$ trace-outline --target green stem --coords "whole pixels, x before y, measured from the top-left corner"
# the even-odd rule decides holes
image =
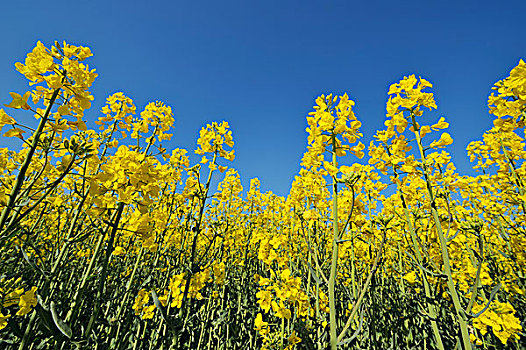
[[[115,236],[117,232],[121,216],[124,209],[124,203],[119,201],[116,211],[115,220],[111,222],[112,230],[110,234],[109,240],[106,247],[106,254],[103,262],[103,266],[100,278],[98,282],[97,294],[95,300],[95,305],[91,316],[87,326],[84,333],[84,337],[88,337],[90,333],[93,328],[99,312],[103,293],[105,284],[107,279],[108,265],[110,257],[114,249],[113,245]]]
[[[384,226],[383,237],[372,267],[370,272],[360,294],[352,309],[347,321],[337,339],[338,341],[342,341],[343,337],[344,337],[346,332],[350,326],[352,321],[360,307],[366,292],[377,269],[379,260],[382,255],[383,250],[386,239],[387,234],[387,230]]]
[[[437,346],[439,350],[444,350],[444,348],[436,319],[437,313],[435,307],[432,303],[431,289],[427,277],[427,273],[423,268],[423,259],[418,242],[416,233],[411,219],[406,201],[400,186],[398,186],[398,194],[402,203],[403,210],[404,214],[410,234],[413,247],[419,267],[426,297],[426,302],[431,325]],[[394,164],[393,169],[395,178],[399,179],[399,175]],[[389,148],[384,144],[387,153],[390,157],[391,155]],[[403,287],[403,280],[402,282],[401,281]]]
[[[198,268],[195,257],[196,254],[198,237],[200,233],[201,229],[202,220],[204,213],[205,206],[212,177],[214,167],[216,164],[217,154],[217,150],[214,154],[204,192],[200,194],[202,196],[199,210],[199,214],[197,222],[194,228],[194,235],[192,244],[191,249],[190,272],[189,276],[186,279],[185,286],[183,294],[181,308],[179,314],[180,320],[183,320],[192,276],[194,272]]]
[[[110,335],[108,340],[110,341],[115,338],[115,339],[119,339],[120,332],[122,324],[121,317],[123,311],[128,299],[130,295],[132,285],[141,260],[145,249],[141,246],[139,253],[137,256],[132,272],[129,279],[127,283],[125,292],[118,309],[115,319],[118,324],[115,337],[115,331],[114,324],[112,324]]]
[[[0,217],[0,234],[4,234],[3,228],[7,221],[11,210],[15,207],[15,202],[24,182],[25,176],[31,162],[33,155],[36,150],[37,146],[50,113],[55,101],[61,89],[55,89],[51,97],[45,112],[40,121],[38,126],[33,135],[32,142],[25,159],[20,169],[16,179],[15,184],[10,194],[8,202]]]
[[[332,205],[333,203],[333,233],[332,252],[332,256],[328,287],[330,329],[330,340],[331,350],[336,350],[338,341],[337,332],[335,294],[335,286],[337,274],[338,252],[339,230],[338,225],[338,213],[337,190],[337,181],[335,176],[332,176],[333,182]],[[334,134],[332,137],[332,165],[337,168],[336,141]]]
[[[414,114],[411,114],[411,116],[414,132],[419,150],[420,154],[423,171],[429,197],[431,210],[441,247],[441,254],[445,270],[444,272],[447,276],[447,286],[453,302],[455,310],[457,322],[459,323],[462,337],[462,343],[465,350],[471,350],[472,346],[470,339],[464,312],[461,306],[458,294],[453,280],[447,245],[447,241],[443,233],[434,197],[426,161],[426,159],[421,141],[418,124],[416,123]]]

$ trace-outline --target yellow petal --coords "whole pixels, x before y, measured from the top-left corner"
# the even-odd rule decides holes
[[[0,109],[0,128],[4,125],[8,124],[9,125],[15,125],[16,123],[15,119],[10,116],[2,109]]]
[[[21,109],[27,110],[31,109],[27,103],[27,102],[30,96],[31,92],[29,91],[22,96],[18,93],[10,92],[10,94],[13,100],[12,101],[9,105],[4,105],[7,107],[18,109],[23,108]]]
[[[9,130],[2,136],[9,137],[17,137],[21,139],[23,139],[22,134],[26,132],[18,128],[14,128]]]

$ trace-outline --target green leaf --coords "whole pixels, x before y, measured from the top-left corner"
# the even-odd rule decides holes
[[[62,320],[58,317],[58,315],[56,311],[55,305],[53,301],[52,300],[50,304],[51,314],[54,322],[57,327],[61,332],[63,334],[68,338],[72,338],[72,331],[70,327]]]
[[[60,338],[60,334],[54,325],[53,319],[48,307],[45,306],[40,296],[37,294],[37,304],[35,310],[39,318],[41,324],[49,334],[57,338]]]
[[[152,289],[151,294],[152,298],[155,305],[160,312],[161,314],[161,316],[164,321],[164,322],[168,323],[165,313],[165,311],[155,291],[153,290]]]

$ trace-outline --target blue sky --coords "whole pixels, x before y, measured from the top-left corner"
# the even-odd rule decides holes
[[[322,93],[348,93],[356,103],[356,115],[363,122],[364,144],[368,144],[376,129],[383,128],[387,88],[405,75],[418,74],[432,82],[439,110],[429,114],[429,122],[444,114],[451,126],[449,131],[455,141],[449,149],[460,172],[473,175],[464,149],[469,141],[480,138],[492,121],[487,112],[487,97],[494,82],[505,77],[521,58],[526,59],[526,41],[524,37],[524,1],[140,1],[28,1],[3,3],[0,15],[0,29],[3,34],[0,58],[0,103],[10,103],[9,91],[23,92],[27,90],[27,82],[14,68],[14,62],[22,60],[39,39],[48,46],[57,40],[90,47],[95,55],[88,62],[100,75],[94,85],[95,104],[86,115],[88,124],[93,126],[106,97],[120,90],[134,99],[139,111],[150,101],[160,100],[174,108],[176,121],[174,136],[168,148],[181,147],[193,152],[200,127],[212,121],[227,120],[232,127],[237,157],[233,165],[239,171],[245,187],[254,176],[262,181],[262,188],[286,196],[306,146],[306,116],[311,110],[315,98]]]

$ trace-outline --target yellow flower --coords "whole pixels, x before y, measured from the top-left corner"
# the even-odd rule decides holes
[[[324,167],[326,171],[327,171],[330,176],[335,176],[338,172],[339,171],[337,167],[334,166],[330,163],[326,161],[324,161]]]
[[[23,138],[22,134],[26,132],[25,131],[19,128],[13,128],[9,130],[2,136],[7,137],[16,137],[22,139],[24,139]]]
[[[114,250],[112,254],[116,256],[118,256],[126,254],[126,252],[124,248],[120,246],[117,246]]]
[[[35,286],[21,296],[19,302],[19,306],[20,308],[16,315],[22,316],[27,314],[32,311],[32,310],[37,304],[37,299],[35,295],[35,293],[37,289]]]
[[[262,290],[256,293],[256,297],[258,298],[258,302],[261,308],[266,312],[270,311],[271,305],[272,293],[267,290]]]
[[[445,122],[445,118],[444,117],[440,117],[439,121],[435,124],[430,126],[431,129],[436,131],[440,129],[445,129],[449,127],[449,123]]]
[[[7,319],[12,316],[10,315],[4,315],[1,311],[0,313],[0,330],[1,330],[7,326]]]
[[[525,111],[526,99],[526,63],[521,59],[518,65],[512,69],[508,77],[496,83],[493,89],[497,91],[497,96],[493,93],[489,96],[488,101],[489,112],[499,118],[506,116],[510,116],[515,118],[520,116]]]
[[[417,275],[415,271],[412,271],[408,273],[402,277],[411,284],[412,284],[416,283]]]
[[[143,309],[143,314],[142,319],[152,319],[155,313],[156,307],[155,305],[151,305],[144,308]]]
[[[453,139],[451,137],[448,133],[444,132],[438,141],[433,141],[430,146],[430,148],[439,148],[444,147],[453,143]]]
[[[8,115],[4,110],[5,109],[0,109],[0,129],[5,125],[15,125],[16,123],[15,119]]]
[[[277,317],[281,318],[290,319],[291,317],[291,311],[283,305],[282,301],[279,302],[279,304],[275,301],[273,300],[271,303],[272,308],[275,313]]]
[[[12,108],[28,110],[31,108],[30,107],[27,103],[28,100],[32,92],[28,91],[22,96],[18,93],[12,92],[9,93],[13,99],[11,103],[4,106]]]
[[[135,311],[135,315],[139,315],[141,313],[144,306],[146,304],[149,302],[150,296],[148,292],[144,289],[141,289],[138,294],[136,298],[134,303],[133,308]]]
[[[262,335],[268,334],[269,331],[268,326],[268,322],[264,322],[261,313],[258,313],[254,322],[255,326],[254,330],[255,329],[256,330]]]
[[[288,338],[288,341],[292,346],[301,342],[301,338],[299,338],[296,334],[294,329],[291,334]]]

